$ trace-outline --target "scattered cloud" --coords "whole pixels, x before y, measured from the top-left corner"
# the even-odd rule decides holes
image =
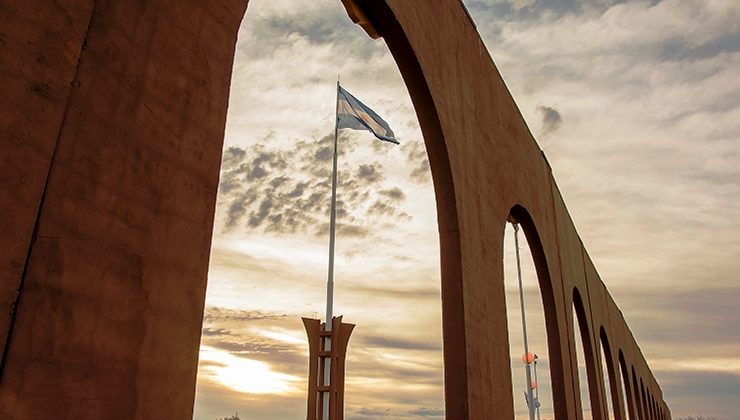
[[[204,313],[204,323],[214,322],[227,320],[243,322],[254,321],[273,320],[286,317],[287,314],[267,313],[257,310],[251,311],[235,309],[231,309],[209,306],[207,306]]]
[[[371,419],[384,418],[407,418],[411,417],[420,418],[444,418],[444,410],[440,409],[421,407],[414,409],[402,411],[398,411],[387,408],[386,409],[362,407],[354,413],[354,416],[350,418],[364,419],[373,418]]]
[[[243,147],[232,146],[225,149],[219,193],[219,207],[226,209],[223,230],[229,231],[240,227],[259,232],[285,234],[310,233],[316,235],[325,235],[328,231],[328,224],[322,222],[328,219],[331,191],[331,136],[326,136],[319,140],[298,140],[291,149],[273,148],[260,144]],[[381,217],[386,224],[393,223],[394,215],[410,221],[411,216],[399,208],[406,195],[399,186],[383,189],[378,188],[386,177],[386,167],[380,162],[359,164],[355,169],[346,164],[340,165],[338,176],[338,190],[342,193],[337,202],[337,216],[341,221],[337,229],[339,236],[364,237],[370,234],[367,225],[378,224]],[[341,151],[340,155],[351,153],[354,147],[350,146]]]
[[[731,402],[737,398],[737,391],[740,387],[740,374],[723,372],[718,369],[711,370],[672,370],[659,372],[661,386],[665,395],[669,395],[673,398],[668,402],[672,412],[685,417],[697,416],[697,412],[701,412],[705,419],[713,418],[720,419],[734,419],[737,414],[737,406]]]
[[[429,184],[431,181],[431,175],[428,157],[423,142],[412,142],[405,149],[407,153],[406,158],[411,168],[409,176],[414,182],[421,184]]]
[[[209,337],[233,336],[233,333],[229,331],[222,328],[215,329],[211,328],[203,328],[202,331],[202,336]]]
[[[367,335],[364,336],[361,344],[363,348],[397,349],[412,350],[418,350],[441,351],[441,343],[431,343],[427,341],[411,340],[399,338],[392,338],[384,336],[375,336]]]
[[[562,118],[559,112],[555,109],[551,107],[541,105],[536,108],[541,115],[541,131],[543,135],[547,135],[555,131],[559,128],[562,123]]]
[[[393,188],[379,191],[380,194],[390,199],[391,201],[398,202],[405,200],[405,195],[401,189],[397,187]]]

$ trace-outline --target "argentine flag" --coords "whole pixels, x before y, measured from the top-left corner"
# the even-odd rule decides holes
[[[371,109],[365,105],[340,86],[338,86],[337,111],[337,129],[348,128],[358,130],[366,130],[370,131],[380,140],[398,144],[399,143],[389,125]]]

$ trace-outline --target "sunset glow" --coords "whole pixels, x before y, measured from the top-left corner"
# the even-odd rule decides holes
[[[243,357],[237,357],[228,352],[208,347],[202,345],[200,352],[201,374],[237,392],[253,394],[288,394],[300,391],[299,383],[303,378],[273,371],[267,363],[262,362]]]

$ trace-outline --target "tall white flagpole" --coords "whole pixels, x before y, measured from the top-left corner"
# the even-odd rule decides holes
[[[335,243],[336,223],[336,201],[337,177],[338,155],[338,118],[339,96],[339,78],[338,76],[336,91],[335,123],[333,154],[332,188],[330,220],[329,257],[327,287],[326,316],[326,330],[330,332],[332,328],[333,312],[333,287]],[[329,386],[331,381],[330,377],[331,369],[331,358],[326,358],[324,366],[324,385]],[[323,393],[323,420],[329,420],[329,392]],[[331,351],[331,337],[324,338],[324,351]]]
[[[339,95],[339,78],[337,84],[335,115],[335,124],[333,154],[332,189],[331,202],[330,221],[329,256],[327,290],[326,315],[326,329],[330,331],[333,314],[333,287],[334,265],[335,241],[336,219],[336,201],[338,154],[338,117]]]

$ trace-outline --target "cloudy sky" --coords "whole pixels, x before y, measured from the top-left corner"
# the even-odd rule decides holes
[[[238,413],[242,419],[297,419],[305,417],[307,346],[300,316],[317,317],[324,313],[327,257],[331,158],[336,76],[341,73],[342,85],[385,118],[398,135],[401,146],[375,141],[368,132],[341,131],[335,313],[356,324],[348,352],[346,410],[348,419],[444,418],[438,244],[433,190],[421,133],[405,86],[383,40],[374,41],[350,21],[338,0],[252,0],[240,33],[234,67],[203,330],[194,419],[210,420]],[[740,8],[736,0],[615,1],[610,0],[464,0],[479,31],[531,129],[546,154],[578,230],[601,275],[626,318],[660,384],[675,417],[702,415],[732,420],[740,410],[740,180]],[[523,244],[526,304],[531,346],[541,357],[539,368],[543,418],[552,418],[544,322],[528,249]],[[521,335],[513,260],[513,232],[507,229],[505,263],[513,360],[521,353]],[[515,408],[523,415],[521,363],[514,362]]]

